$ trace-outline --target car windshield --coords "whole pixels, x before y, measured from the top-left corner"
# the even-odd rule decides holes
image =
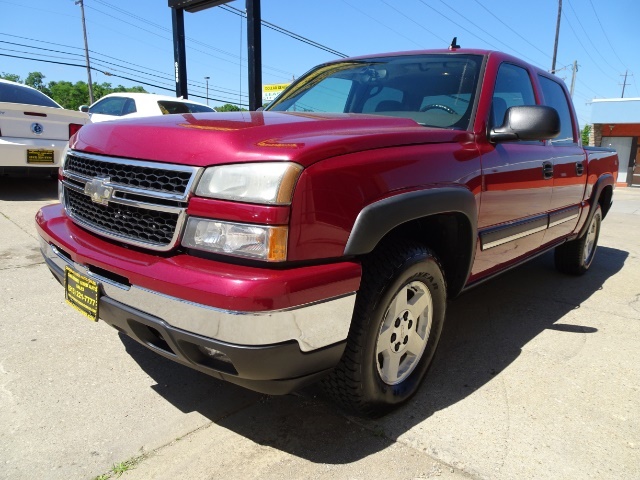
[[[459,54],[426,54],[344,61],[318,67],[294,83],[266,108],[272,111],[338,113],[365,113],[410,118],[425,126],[467,130],[471,117],[483,56]]]
[[[57,108],[61,108],[62,107],[45,95],[37,90],[27,87],[11,83],[0,82],[0,102],[3,102],[34,105]]]

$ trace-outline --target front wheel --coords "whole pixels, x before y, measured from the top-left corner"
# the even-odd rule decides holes
[[[555,252],[555,266],[560,272],[573,275],[582,275],[587,272],[593,261],[597,248],[602,218],[602,213],[599,203],[584,235],[583,236],[556,247]]]
[[[379,415],[407,401],[418,389],[432,361],[442,329],[446,306],[446,286],[441,266],[433,253],[427,247],[410,242],[387,242],[363,260],[363,280],[357,299],[346,348],[341,362],[324,382],[325,389],[344,407],[360,415],[371,416]]]

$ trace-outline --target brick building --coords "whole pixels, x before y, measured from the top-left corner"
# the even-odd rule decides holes
[[[592,105],[591,121],[592,127],[589,141],[589,145],[616,148],[620,162],[619,166],[618,185],[631,185],[640,186],[640,98],[622,98],[620,99],[594,99]]]

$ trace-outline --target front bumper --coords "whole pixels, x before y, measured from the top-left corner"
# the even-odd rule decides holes
[[[268,393],[285,393],[313,379],[335,365],[340,359],[348,333],[361,273],[360,265],[354,262],[276,270],[234,265],[183,255],[165,257],[128,249],[96,237],[69,221],[59,204],[43,207],[36,217],[42,253],[51,272],[63,284],[65,266],[97,281],[100,286],[99,318],[160,354],[220,378]],[[223,353],[224,361],[206,354],[207,349]]]

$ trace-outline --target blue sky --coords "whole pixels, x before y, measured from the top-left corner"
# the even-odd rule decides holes
[[[503,50],[547,70],[551,68],[558,0],[525,1],[521,0],[328,0],[322,1],[262,0],[262,19],[348,55],[447,47],[454,35],[463,47]],[[640,97],[640,32],[637,21],[640,16],[640,3],[636,0],[564,0],[557,64],[558,75],[571,85],[571,65],[576,59],[579,65],[574,100],[581,126],[590,121],[589,101],[593,98],[620,98],[624,72],[629,71],[624,97]],[[166,0],[85,0],[85,10],[92,63],[96,69],[115,76],[93,71],[93,81],[129,86],[148,82],[167,90],[143,85],[150,92],[174,95],[171,13]],[[83,48],[80,8],[71,0],[0,0],[0,55],[0,72],[15,73],[24,79],[30,71],[44,72],[47,81],[86,81],[86,71],[82,68],[15,58],[7,55],[83,65]],[[189,90],[192,99],[204,102],[205,76],[209,76],[209,96],[223,101],[209,101],[213,106],[228,101],[247,103],[246,22],[237,15],[218,7],[196,13],[185,13]],[[263,83],[282,83],[301,75],[316,64],[336,58],[335,54],[324,51],[263,27]],[[244,10],[245,0],[235,0],[229,6]],[[115,75],[138,79],[131,82]]]

